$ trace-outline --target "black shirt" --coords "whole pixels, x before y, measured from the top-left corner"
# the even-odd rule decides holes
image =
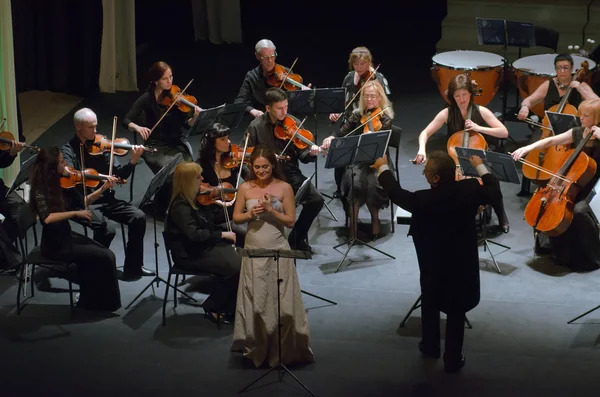
[[[6,150],[4,151],[0,151],[0,169],[3,169],[8,167],[11,166],[14,161],[16,157],[17,156],[12,156],[9,151],[10,150]],[[4,182],[0,177],[0,187],[4,186]]]
[[[265,110],[265,94],[267,89],[271,87],[267,86],[266,77],[263,73],[262,67],[260,65],[255,68],[247,72],[234,103],[250,102],[252,104],[246,107],[246,112],[250,112],[254,109]]]

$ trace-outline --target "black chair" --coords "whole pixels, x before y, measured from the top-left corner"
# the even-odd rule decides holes
[[[390,148],[394,148],[394,158],[393,165],[397,180],[400,181],[398,165],[399,159],[399,151],[401,139],[402,129],[392,124],[392,130],[390,138],[388,144],[388,158],[391,162],[391,155]],[[390,201],[390,210],[391,216],[390,220],[391,224],[391,229],[392,233],[395,233],[395,221],[394,204]]]
[[[34,281],[35,267],[37,266],[51,270],[60,270],[65,274],[68,281],[71,315],[73,318],[75,305],[74,305],[71,267],[75,266],[73,262],[58,261],[47,259],[41,253],[41,249],[38,243],[37,231],[35,227],[36,223],[36,218],[31,212],[29,206],[24,206],[20,208],[18,221],[19,227],[19,235],[18,239],[23,261],[18,272],[20,274],[18,282],[17,295],[17,314],[20,315],[23,309],[21,301],[21,295],[22,291],[25,287],[26,283],[30,282],[31,296],[28,298],[33,298],[35,290]],[[28,253],[25,243],[26,236],[30,229],[33,229],[34,246]],[[31,265],[30,272],[28,271]]]
[[[164,231],[162,232],[166,255],[169,267],[163,302],[162,317],[162,322],[163,326],[166,326],[166,307],[171,280],[172,275],[175,275],[175,288],[173,289],[174,297],[174,308],[177,308],[177,287],[179,275],[182,275],[184,280],[186,275],[199,276],[204,276],[209,277],[219,283],[224,283],[224,278],[209,273],[197,271],[197,272],[185,270],[178,268],[171,257],[171,248],[169,234]],[[220,329],[222,317],[220,312],[217,317],[217,328]],[[179,291],[191,300],[197,301],[183,292]]]
[[[534,26],[535,39],[536,47],[543,47],[551,49],[556,53],[557,52],[559,37],[559,32],[553,29],[540,26]]]

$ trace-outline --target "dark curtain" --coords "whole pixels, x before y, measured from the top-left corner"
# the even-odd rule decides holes
[[[102,27],[102,0],[18,0],[11,2],[12,7],[16,84],[17,92],[32,90],[46,90],[84,96],[98,92]]]

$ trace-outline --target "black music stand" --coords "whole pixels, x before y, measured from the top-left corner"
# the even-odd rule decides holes
[[[158,173],[153,177],[143,197],[138,206],[141,210],[151,204],[154,205],[153,198],[155,195],[166,182],[173,173],[177,165],[183,161],[183,157],[181,153],[178,153],[169,164],[160,169]],[[137,296],[124,308],[127,309],[140,298],[147,289],[152,287],[152,294],[155,295],[154,282],[156,282],[157,288],[161,282],[167,284],[172,288],[194,301],[196,300],[169,283],[159,276],[158,251],[159,246],[157,238],[156,221],[156,215],[153,214],[154,238],[155,264],[155,276]]]
[[[580,119],[574,115],[545,111],[546,116],[547,116],[554,135],[557,135],[567,131],[574,127],[581,126]]]
[[[278,343],[278,364],[270,369],[265,373],[239,391],[239,393],[245,392],[253,385],[275,370],[278,370],[278,382],[283,381],[283,375],[287,373],[310,394],[316,397],[316,395],[293,374],[282,362],[281,329],[283,325],[281,322],[281,282],[283,281],[280,276],[279,258],[307,259],[312,259],[310,251],[292,250],[258,249],[241,249],[243,255],[252,258],[274,258],[276,262],[277,274],[277,299],[278,329],[277,333]],[[279,372],[283,370],[283,374]]]
[[[457,147],[456,150],[459,162],[463,175],[470,176],[479,177],[479,175],[473,166],[470,164],[469,159],[471,155],[479,156],[487,167],[491,174],[495,176],[499,181],[504,182],[519,184],[521,183],[513,160],[511,156],[507,154],[462,147]],[[483,215],[481,219],[481,223],[483,232],[482,238],[477,242],[484,245],[484,250],[488,250],[498,273],[502,274],[500,269],[490,248],[490,243],[502,247],[506,250],[512,249],[511,247],[496,242],[487,238],[487,218],[486,211],[483,211]]]
[[[226,104],[222,110],[218,115],[216,123],[217,122],[227,126],[231,129],[237,128],[246,112],[246,108],[250,105],[250,101],[241,103]]]
[[[216,122],[220,114],[223,110],[225,108],[225,104],[212,108],[206,109],[199,113],[198,117],[195,122],[193,126],[189,129],[188,136],[202,135],[208,127]]]
[[[421,307],[422,294],[421,294],[414,303],[399,325],[400,328],[403,328],[405,324],[409,318],[412,313],[413,312],[417,309]],[[467,328],[472,329],[472,325],[468,319],[465,314],[465,322],[467,326]]]
[[[35,154],[26,161],[22,163],[19,171],[16,177],[6,195],[7,196],[12,192],[18,189],[24,183],[29,180],[31,168],[39,154]]]
[[[346,172],[354,172],[353,166],[357,164],[372,163],[386,153],[387,147],[391,134],[391,130],[374,132],[333,139],[329,149],[326,161],[325,168],[329,168],[346,167]],[[357,242],[394,260],[395,257],[364,242],[357,238],[357,229],[355,235],[348,240],[333,247],[336,251],[341,245],[350,244],[335,272],[338,272],[351,249]],[[350,208],[351,228],[354,224],[354,176],[353,174],[351,188],[351,198],[349,201]]]

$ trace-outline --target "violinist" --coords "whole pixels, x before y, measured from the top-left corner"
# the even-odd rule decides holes
[[[128,241],[125,252],[125,258],[123,279],[131,280],[144,276],[151,276],[155,273],[143,267],[143,242],[146,226],[145,213],[128,202],[115,198],[115,191],[111,189],[103,192],[96,204],[92,208],[94,216],[91,222],[91,227],[94,232],[94,239],[104,246],[109,247],[115,235],[115,230],[114,226],[103,220],[102,217],[127,225],[128,235]],[[96,114],[88,108],[84,108],[77,111],[74,116],[75,136],[60,149],[68,166],[76,170],[82,170],[81,157],[81,146],[85,147],[83,155],[85,168],[93,168],[101,174],[109,175],[110,157],[109,153],[97,156],[90,155],[89,148],[95,139],[97,124]],[[126,180],[131,174],[144,150],[138,146],[133,146],[130,162],[122,167],[114,157],[112,176],[108,178],[116,183],[119,179]],[[103,217],[97,216],[96,211],[100,213]],[[68,189],[72,191],[77,189]],[[76,200],[71,207],[77,202]]]
[[[475,86],[465,73],[452,78],[448,86],[448,98],[451,104],[439,112],[424,130],[420,134],[418,139],[419,143],[418,153],[414,160],[414,164],[420,164],[426,161],[426,145],[429,138],[434,134],[446,123],[448,127],[448,136],[462,130],[477,132],[491,137],[502,138],[508,137],[508,132],[506,128],[489,109],[473,103],[475,92]],[[510,229],[509,222],[504,209],[503,200],[491,204],[497,216],[500,227],[504,233],[508,233]],[[467,118],[470,110],[471,118]]]
[[[591,181],[587,183],[576,198],[571,225],[565,232],[556,237],[548,237],[540,232],[535,244],[537,253],[542,253],[549,248],[557,264],[569,267],[576,271],[588,271],[598,269],[600,265],[600,246],[599,229],[593,213],[586,200],[590,192],[600,177],[600,166]],[[600,99],[582,101],[578,108],[580,113],[581,127],[575,127],[563,133],[541,140],[518,149],[512,155],[514,159],[518,160],[525,156],[531,150],[547,148],[556,145],[569,145],[574,149],[588,134],[593,134],[582,151],[593,158],[596,162],[600,162]]]
[[[250,102],[251,104],[246,108],[246,112],[256,119],[263,115],[266,103],[266,90],[270,87],[267,83],[267,78],[274,72],[276,65],[275,59],[277,58],[276,48],[273,42],[267,39],[261,39],[255,46],[255,57],[259,62],[259,66],[247,72],[234,103],[239,103]],[[309,83],[308,87],[312,86]]]
[[[202,175],[204,182],[211,186],[218,186],[225,182],[230,183],[233,187],[237,186],[238,176],[241,169],[242,175],[242,179],[246,179],[249,173],[247,167],[240,165],[233,168],[225,168],[224,161],[230,151],[231,144],[229,137],[231,130],[227,127],[219,123],[215,123],[207,129],[202,138],[200,145],[199,156],[196,161],[202,168]],[[236,234],[236,243],[239,247],[243,247],[246,231],[246,227],[231,222],[233,211],[234,200],[228,201],[224,201],[217,199],[214,204],[209,207],[212,209],[214,222],[226,231],[231,227]],[[224,211],[228,212],[227,220],[225,216]]]
[[[17,193],[13,191],[7,196],[6,194],[10,188],[4,184],[4,182],[0,177],[0,214],[5,218],[0,225],[0,270],[13,268],[20,264],[20,256],[18,252],[12,244],[17,238],[19,233],[18,222],[18,216],[19,210],[24,203]],[[0,169],[9,168],[16,158],[19,152],[23,150],[24,144],[13,140],[9,150],[4,150],[0,151]]]
[[[54,260],[71,261],[76,264],[77,277],[80,288],[80,298],[76,306],[89,310],[114,312],[121,307],[120,294],[117,276],[115,255],[107,248],[83,235],[72,232],[68,220],[80,220],[91,221],[92,215],[89,210],[82,210],[79,204],[75,210],[68,210],[64,192],[59,183],[66,164],[64,157],[57,147],[43,148],[35,161],[30,178],[31,192],[30,204],[32,211],[40,217],[43,229],[40,247],[43,256]],[[101,188],[87,196],[86,201],[92,204],[106,189],[113,187],[113,182],[109,179]],[[83,197],[79,195],[79,203],[83,203]]]
[[[308,145],[302,150],[294,144],[287,145],[291,141],[278,138],[275,134],[276,127],[281,125],[284,121],[290,119],[300,125],[299,120],[288,114],[288,96],[283,90],[274,87],[267,90],[265,95],[266,113],[251,122],[246,131],[249,135],[248,146],[265,145],[270,147],[278,154],[288,155],[290,159],[281,163],[283,172],[288,182],[292,187],[295,195],[306,179],[299,167],[299,161],[306,163],[314,162],[321,149],[316,144]],[[302,197],[297,197],[297,205],[304,205],[294,227],[288,237],[290,248],[311,251],[312,249],[308,242],[308,232],[314,220],[321,210],[324,204],[324,199],[311,182],[308,181]],[[281,153],[286,146],[288,146],[285,153]]]
[[[236,234],[230,231],[222,231],[219,226],[214,223],[211,209],[197,204],[196,199],[202,180],[202,167],[194,162],[179,163],[173,174],[173,194],[165,222],[165,230],[168,234],[171,241],[171,253],[177,267],[197,271],[205,272],[226,278],[225,282],[216,286],[209,297],[202,304],[208,319],[215,322],[222,316],[225,323],[232,321],[236,303],[238,282],[241,265],[241,258],[232,245],[236,243]]]
[[[370,168],[370,164],[358,164],[346,170],[341,181],[341,191],[346,212],[353,211],[351,230],[351,237],[356,237],[358,213],[361,205],[366,204],[371,215],[372,225],[372,237],[373,241],[379,237],[380,231],[379,210],[385,207],[389,204],[388,196],[381,188],[377,180],[374,169]],[[358,107],[341,127],[334,136],[326,137],[321,148],[328,149],[334,137],[343,137],[349,134],[358,135],[364,133],[364,127],[355,129],[366,121],[367,131],[386,130],[391,129],[394,112],[383,87],[377,80],[366,82],[358,103]],[[355,203],[352,209],[347,208],[347,200],[351,200]],[[350,196],[354,190],[354,198]],[[372,116],[376,117],[369,121]],[[378,117],[376,114],[382,112]]]
[[[548,110],[553,106],[559,104],[566,93],[569,87],[576,89],[569,94],[568,103],[577,108],[582,100],[593,99],[598,99],[598,97],[586,82],[579,82],[573,78],[574,61],[570,54],[564,53],[556,56],[554,62],[556,76],[544,82],[528,97],[521,102],[521,107],[517,116],[519,120],[524,120],[532,114],[531,109],[540,102],[544,101],[544,110]],[[517,195],[522,197],[530,195],[530,180],[524,177],[522,181],[521,191]],[[541,131],[538,129],[532,134],[530,144],[540,139]]]

